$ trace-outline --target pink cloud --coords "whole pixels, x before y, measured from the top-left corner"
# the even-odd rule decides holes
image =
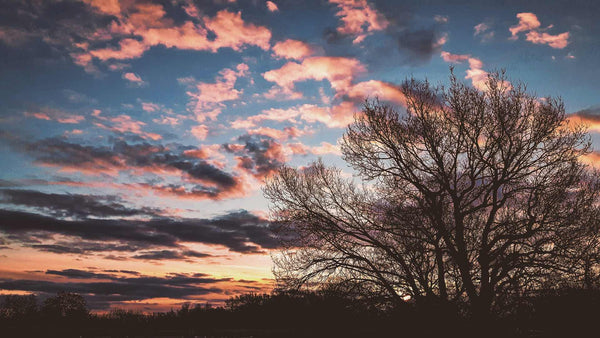
[[[284,140],[288,138],[289,136],[290,135],[283,130],[276,129],[268,127],[259,127],[259,128],[248,130],[248,134],[253,135],[257,134],[262,135],[268,136],[274,139],[280,140]]]
[[[85,117],[82,115],[74,114],[55,109],[50,108],[46,107],[42,107],[37,111],[32,111],[24,112],[25,116],[43,120],[59,122],[65,124],[77,124],[85,120]]]
[[[161,106],[155,103],[149,102],[141,102],[142,110],[146,111],[147,112],[156,112],[160,110],[161,108]]]
[[[190,132],[191,132],[193,136],[197,138],[199,140],[205,140],[208,135],[208,127],[204,125],[198,125],[193,127],[192,127]]]
[[[102,61],[113,59],[119,60],[139,58],[150,48],[148,45],[141,41],[134,39],[129,38],[119,41],[119,49],[110,48],[98,49],[90,51],[90,55]]]
[[[180,83],[193,84],[197,92],[188,91],[187,93],[191,98],[190,107],[195,114],[198,122],[203,122],[208,119],[215,120],[217,116],[221,113],[221,108],[224,107],[223,102],[235,100],[239,98],[243,91],[234,88],[238,78],[248,75],[249,68],[246,64],[242,63],[237,65],[235,69],[228,68],[221,70],[216,78],[214,83],[206,83],[202,82],[194,83],[195,80],[183,79],[179,79]]]
[[[253,129],[248,129],[248,134],[255,135],[255,134],[268,136],[272,138],[277,140],[282,141],[286,140],[290,138],[295,138],[303,135],[308,132],[305,130],[301,130],[297,128],[292,126],[293,127],[286,127],[282,130],[268,127],[261,127]]]
[[[289,117],[289,120],[293,120],[293,118],[299,118],[310,123],[318,122],[322,123],[331,128],[343,128],[353,121],[354,114],[357,110],[356,106],[351,102],[346,101],[331,107],[321,107],[311,104],[306,104],[286,109],[278,109],[274,108],[264,111],[264,113],[250,118],[250,120],[254,122],[262,120],[280,120],[282,116]]]
[[[467,54],[462,55],[460,54],[453,54],[442,50],[440,55],[445,62],[454,63],[461,63],[468,60],[471,56]]]
[[[464,77],[467,79],[471,79],[473,87],[474,87],[484,92],[487,88],[487,85],[486,85],[488,77],[488,73],[482,69],[484,64],[479,59],[475,58],[469,58],[468,60],[470,68],[466,71],[467,75]]]
[[[116,16],[120,15],[121,11],[119,0],[83,0],[83,2],[90,5],[100,12],[106,14],[114,15]]]
[[[297,155],[304,155],[308,154],[308,149],[304,144],[300,143],[289,143],[291,144],[287,144],[287,148],[292,154]]]
[[[485,23],[480,23],[475,26],[474,27],[474,35],[476,36],[483,33],[483,32],[487,31],[490,27]]]
[[[122,78],[138,86],[143,86],[147,84],[146,82],[139,77],[140,76],[136,74],[131,72],[127,72],[122,75]]]
[[[519,13],[515,16],[520,20],[518,24],[510,27],[509,30],[512,36],[511,39],[518,39],[517,33],[524,32],[539,28],[541,24],[537,17],[534,13]]]
[[[326,142],[321,142],[320,146],[316,146],[310,147],[310,152],[311,152],[316,155],[323,155],[328,154],[341,155],[341,151],[339,146],[337,145]]]
[[[439,15],[435,15],[434,17],[434,21],[438,22],[443,24],[448,23],[449,20],[448,16]]]
[[[518,13],[516,17],[520,20],[518,24],[509,28],[511,35],[510,39],[514,40],[518,39],[518,34],[522,32],[526,32],[526,40],[536,44],[545,44],[556,49],[563,49],[568,45],[569,41],[570,33],[566,32],[555,35],[543,32],[553,27],[552,25],[540,30],[541,24],[537,17],[534,13]]]
[[[338,10],[336,14],[339,17],[342,24],[336,29],[340,34],[356,36],[353,43],[360,43],[372,32],[386,29],[389,23],[385,17],[375,9],[365,0],[329,0],[331,3],[336,4]]]
[[[553,35],[546,33],[542,33],[535,31],[531,31],[526,34],[526,40],[531,42],[535,44],[546,44],[553,48],[557,49],[561,49],[565,48],[568,44],[568,40],[570,36],[570,32],[565,32],[557,35]]]
[[[218,11],[214,17],[204,16],[198,18],[200,22],[186,21],[178,25],[171,19],[167,17],[164,8],[159,4],[138,3],[131,6],[130,10],[119,17],[119,21],[115,21],[110,28],[96,31],[96,39],[107,40],[123,37],[116,48],[112,47],[102,48],[76,53],[72,56],[79,65],[85,66],[91,64],[91,58],[80,55],[89,55],[101,61],[134,59],[140,57],[153,46],[162,45],[168,48],[173,48],[189,50],[203,50],[215,52],[222,48],[229,48],[238,51],[247,46],[256,46],[265,50],[270,49],[271,32],[268,28],[243,21],[241,12]],[[104,11],[117,12],[117,8],[106,3],[107,7],[102,7]],[[89,0],[92,5],[98,8],[105,3],[99,1]],[[195,14],[200,15],[197,10]]]
[[[363,82],[352,85],[346,93],[347,96],[356,100],[357,101],[361,101],[368,97],[372,98],[376,97],[382,100],[393,102],[397,104],[404,105],[406,104],[406,98],[398,86],[386,82],[375,80],[371,80]]]
[[[337,92],[344,92],[349,88],[354,77],[358,74],[365,72],[366,68],[357,59],[341,57],[337,57],[318,56],[304,59],[301,63],[289,62],[279,69],[268,71],[262,75],[267,80],[275,83],[285,90],[291,93],[295,93],[294,88],[294,83],[309,80],[313,80],[320,81],[325,80],[329,81],[332,88]]]
[[[273,47],[273,53],[275,57],[283,58],[288,59],[292,59],[301,60],[315,53],[312,47],[306,43],[298,40],[289,39],[276,43]]]
[[[246,23],[241,19],[241,12],[233,13],[224,10],[217,13],[217,15],[213,18],[204,17],[204,21],[207,29],[214,32],[216,36],[214,40],[210,42],[212,51],[227,47],[239,52],[243,45],[253,45],[268,51],[270,47],[271,32],[267,28]]]
[[[488,24],[487,24],[483,22],[474,26],[474,34],[472,35],[480,37],[480,42],[485,42],[489,41],[494,38],[495,33]]]
[[[270,12],[274,12],[279,10],[278,7],[274,2],[270,1],[266,1],[266,4],[267,8]]]
[[[108,126],[104,123],[96,122],[95,125],[101,128],[106,129],[117,132],[124,133],[132,133],[140,136],[146,138],[154,140],[159,140],[163,138],[160,134],[146,132],[141,129],[147,124],[141,121],[134,120],[128,115],[120,115],[115,117],[109,118],[100,116],[100,114],[97,114],[96,117],[101,120],[111,122],[112,126]]]
[[[180,124],[181,122],[178,118],[174,117],[166,116],[161,116],[161,118],[157,118],[152,120],[153,122],[158,124],[169,125],[174,126]]]

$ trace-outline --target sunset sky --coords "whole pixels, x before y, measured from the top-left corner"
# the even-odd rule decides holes
[[[522,80],[538,96],[561,96],[572,119],[589,124],[595,148],[600,149],[600,1],[464,1],[270,0],[175,0],[153,1],[117,0],[7,0],[0,3],[0,294],[12,293],[50,295],[62,290],[84,294],[91,308],[102,312],[114,306],[148,311],[163,310],[185,303],[219,302],[239,293],[269,291],[272,285],[271,254],[279,248],[268,221],[268,204],[261,192],[262,181],[283,163],[303,167],[319,157],[353,175],[341,160],[337,142],[367,96],[402,106],[404,99],[397,87],[407,76],[447,84],[450,65],[461,80],[483,90],[487,71],[504,68],[512,81]],[[600,158],[595,152],[585,159],[593,163]]]

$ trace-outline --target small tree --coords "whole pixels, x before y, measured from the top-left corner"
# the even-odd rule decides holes
[[[599,260],[585,249],[596,246],[599,186],[598,176],[579,159],[590,151],[590,141],[584,127],[570,123],[566,117],[563,102],[553,98],[539,99],[527,93],[523,84],[511,85],[501,72],[488,76],[486,91],[480,91],[465,85],[451,75],[449,87],[432,87],[428,82],[406,81],[402,87],[407,109],[402,111],[374,100],[366,103],[362,112],[348,128],[341,143],[344,158],[366,182],[358,185],[340,175],[340,171],[318,162],[305,169],[295,169],[285,166],[267,182],[264,193],[271,202],[274,221],[280,222],[282,238],[288,247],[275,259],[275,273],[279,282],[288,287],[349,282],[366,292],[382,294],[395,303],[408,296],[420,302],[432,299],[465,301],[474,315],[487,317],[501,294],[504,300],[567,280],[573,282],[590,281]]]

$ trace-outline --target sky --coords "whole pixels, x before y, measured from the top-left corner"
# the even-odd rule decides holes
[[[319,158],[353,175],[340,156],[338,141],[366,98],[377,98],[402,108],[405,100],[398,86],[409,77],[447,85],[450,66],[461,80],[483,91],[487,72],[505,69],[511,81],[526,83],[529,91],[540,96],[561,96],[570,119],[588,124],[594,146],[600,150],[600,24],[600,3],[595,1],[407,1],[328,0],[309,1],[177,0],[151,1],[119,0],[0,0],[0,290],[0,294],[35,294],[46,297],[62,290],[83,294],[94,311],[106,311],[116,307],[146,311],[163,311],[186,302],[219,304],[231,296],[248,292],[268,292],[273,285],[271,256],[280,248],[268,219],[268,204],[261,192],[261,185],[280,165],[305,166]],[[584,159],[594,164],[600,157],[595,151]]]

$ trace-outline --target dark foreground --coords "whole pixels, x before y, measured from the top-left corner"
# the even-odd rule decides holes
[[[598,323],[600,316],[600,290],[569,290],[551,292],[521,301],[499,311],[496,317],[485,322],[474,320],[463,314],[458,304],[439,304],[434,301],[422,303],[418,306],[408,303],[392,308],[375,307],[366,302],[337,295],[318,293],[261,295],[248,295],[232,298],[224,307],[194,306],[186,304],[179,309],[163,313],[144,314],[137,312],[114,310],[105,314],[89,314],[82,296],[64,293],[45,301],[40,308],[34,296],[5,296],[1,303],[0,336],[7,337],[249,337],[456,337],[597,337],[599,333]]]

